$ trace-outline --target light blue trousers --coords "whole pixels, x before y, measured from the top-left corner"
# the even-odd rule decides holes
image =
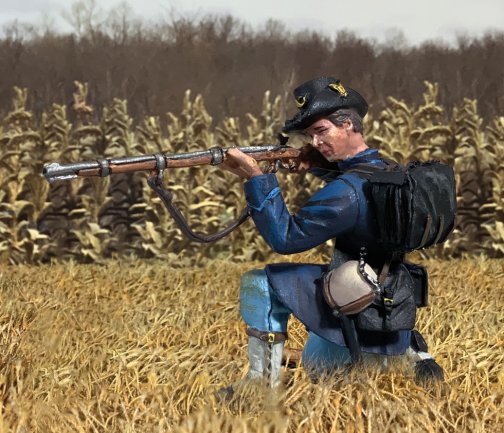
[[[240,291],[240,312],[243,319],[248,326],[261,331],[278,332],[286,332],[290,311],[278,301],[268,281],[266,273],[262,268],[245,273],[241,278]],[[338,368],[351,361],[351,357],[349,351],[346,347],[337,345],[324,339],[310,331],[302,355],[302,362],[304,367],[319,373],[323,373]]]

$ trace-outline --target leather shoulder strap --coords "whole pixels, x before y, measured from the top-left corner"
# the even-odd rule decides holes
[[[388,165],[387,168],[376,166],[376,164],[367,163],[363,163],[354,166],[348,170],[343,173],[345,174],[349,174],[353,173],[365,178],[368,179],[376,172],[383,171],[388,169]]]

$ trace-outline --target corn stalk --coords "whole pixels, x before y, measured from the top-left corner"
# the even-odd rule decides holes
[[[27,90],[14,88],[13,110],[1,121],[0,129],[0,257],[12,263],[36,262],[57,258],[75,257],[85,261],[98,261],[111,255],[135,255],[141,257],[162,257],[180,265],[201,264],[212,258],[232,258],[236,261],[266,260],[272,256],[271,250],[249,222],[221,241],[204,245],[192,243],[182,236],[160,201],[146,185],[146,174],[118,175],[103,179],[82,179],[50,186],[39,175],[42,163],[52,161],[70,162],[107,157],[165,152],[188,152],[216,146],[245,146],[275,143],[283,122],[283,99],[266,91],[260,115],[247,114],[244,119],[229,117],[214,126],[200,94],[192,98],[190,90],[185,93],[180,114],[167,113],[166,126],[156,116],[139,119],[137,127],[128,113],[127,100],[114,99],[99,120],[87,100],[89,86],[85,83],[75,82],[74,104],[75,124],[68,122],[66,106],[55,104],[42,114],[38,126],[26,106]],[[414,159],[438,159],[455,166],[460,211],[455,231],[443,245],[426,251],[423,256],[455,256],[478,251],[501,258],[504,253],[503,168],[504,118],[500,117],[484,130],[475,101],[466,100],[452,112],[451,119],[437,101],[438,85],[427,82],[422,104],[414,107],[390,97],[388,107],[374,119],[369,115],[365,120],[365,134],[368,145],[379,148],[385,156],[404,162]],[[245,204],[241,181],[231,174],[214,167],[175,169],[166,173],[164,185],[173,192],[176,203],[196,231],[213,233],[236,218]],[[277,177],[289,211],[294,212],[323,184],[311,176],[295,175],[278,172]],[[317,250],[328,255],[331,247],[329,243]],[[303,144],[293,139],[293,145]]]

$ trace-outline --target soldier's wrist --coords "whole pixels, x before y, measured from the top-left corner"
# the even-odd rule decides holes
[[[265,174],[258,168],[253,170],[249,173],[248,172],[246,179],[249,180],[260,175]]]

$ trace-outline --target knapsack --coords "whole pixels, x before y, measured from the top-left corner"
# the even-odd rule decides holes
[[[416,317],[416,306],[425,306],[427,298],[427,274],[422,267],[396,260],[408,252],[442,243],[454,228],[456,209],[456,189],[454,172],[450,166],[434,160],[426,162],[414,161],[404,166],[385,159],[386,169],[369,163],[356,165],[344,173],[354,173],[366,179],[365,193],[375,214],[381,244],[384,250],[385,261],[378,278],[380,293],[370,306],[352,318],[342,316],[341,326],[354,363],[359,361],[361,357],[356,328],[367,331],[389,332],[405,329],[413,329]]]
[[[388,166],[384,169],[372,164],[359,164],[345,173],[355,173],[368,180],[365,187],[376,217],[381,243],[385,251],[399,253],[404,253],[419,249],[425,248],[444,242],[453,229],[457,210],[455,177],[452,167],[435,160],[426,162],[414,161],[404,166],[392,161],[384,160]]]

